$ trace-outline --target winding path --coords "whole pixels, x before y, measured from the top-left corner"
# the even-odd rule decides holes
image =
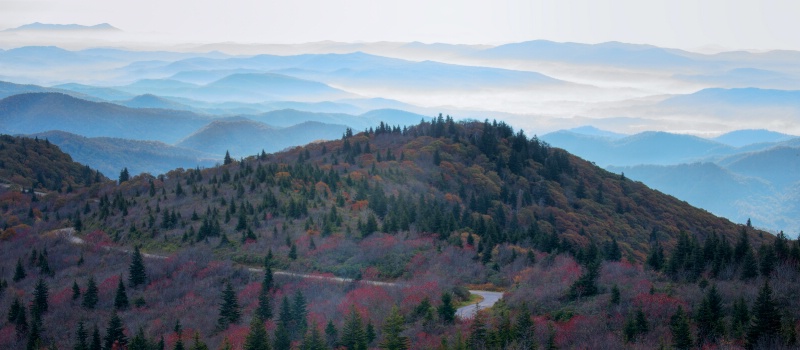
[[[481,290],[469,290],[470,293],[480,295],[484,299],[477,303],[468,305],[457,309],[456,316],[462,319],[469,319],[473,318],[476,312],[483,309],[490,308],[496,303],[504,296],[502,292],[485,291]]]
[[[315,274],[298,273],[285,271],[276,270],[272,273],[276,275],[308,279],[323,280],[338,283],[347,283],[358,282],[371,285],[390,287],[403,287],[408,285],[404,283],[379,281],[359,279],[359,280],[348,278]],[[476,311],[492,307],[497,302],[502,298],[503,292],[498,292],[478,290],[468,290],[472,294],[476,294],[482,296],[483,300],[475,304],[471,304],[457,309],[456,316],[463,319],[469,319],[473,317]],[[72,227],[52,231],[49,233],[64,237],[71,243],[78,245],[83,245],[87,243],[80,237],[75,236],[75,231]],[[166,259],[168,256],[146,253],[142,253],[143,257],[151,259]],[[119,247],[105,247],[105,249],[118,251],[130,254],[130,250]],[[248,271],[256,273],[264,272],[262,268],[248,267]]]

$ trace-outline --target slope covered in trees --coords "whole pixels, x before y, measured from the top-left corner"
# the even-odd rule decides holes
[[[70,348],[94,326],[109,344],[164,343],[167,348],[203,343],[215,349],[229,343],[235,348],[324,348],[343,346],[349,349],[384,346],[395,348],[512,348],[553,345],[562,348],[644,348],[726,343],[732,346],[790,343],[800,305],[796,297],[800,244],[724,220],[593,165],[498,122],[459,122],[443,117],[408,128],[383,126],[357,134],[348,129],[340,140],[318,143],[276,154],[262,154],[209,169],[176,170],[159,177],[142,175],[96,185],[81,196],[64,197],[60,203],[7,202],[4,211],[36,209],[44,214],[28,229],[17,233],[1,246],[4,256],[0,309],[15,310],[14,318],[0,327],[0,343],[15,347],[30,341]],[[453,318],[454,305],[469,298],[466,287],[504,289],[504,299],[491,310],[468,320]],[[274,271],[306,272],[366,280],[344,283],[331,279],[306,279]],[[71,237],[48,234],[52,229],[74,226],[84,245],[69,244]],[[19,305],[47,299],[47,312],[38,306],[27,313],[23,328]],[[50,298],[41,298],[40,277],[48,285]],[[55,321],[74,332],[68,336],[56,329]],[[167,258],[143,258],[138,249]]]

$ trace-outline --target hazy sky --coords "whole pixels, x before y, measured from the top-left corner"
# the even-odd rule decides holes
[[[176,40],[200,42],[228,41],[270,43],[297,43],[325,40],[348,41],[410,41],[493,44],[539,39],[593,43],[611,41],[652,44],[669,47],[694,48],[709,45],[749,49],[800,49],[800,1],[794,0],[618,0],[610,1],[588,0],[514,0],[500,1],[478,0],[391,0],[214,0],[68,0],[58,1],[0,0],[0,28],[8,28],[34,22],[90,25],[107,22],[128,32],[149,34],[148,40]]]

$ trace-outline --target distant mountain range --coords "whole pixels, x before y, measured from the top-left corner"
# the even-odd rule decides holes
[[[691,204],[736,221],[753,220],[754,224],[772,230],[784,230],[794,234],[800,224],[800,209],[794,203],[800,200],[800,138],[791,135],[765,130],[739,130],[724,134],[711,140],[689,135],[682,135],[659,132],[647,132],[625,137],[603,137],[604,131],[590,127],[585,127],[545,134],[541,138],[554,146],[564,148],[617,173],[624,173],[626,177],[644,182],[649,186],[687,201]]]
[[[30,135],[28,136],[45,139],[58,146],[65,152],[71,155],[74,160],[83,164],[87,164],[111,178],[115,178],[123,168],[128,168],[132,176],[145,172],[157,175],[179,168],[211,167],[222,162],[222,157],[216,154],[210,154],[190,149],[176,147],[157,141],[145,141],[106,137],[97,137],[89,138],[61,131],[49,131]]]
[[[25,134],[50,140],[81,162],[89,165],[112,177],[125,166],[133,173],[147,172],[155,174],[163,173],[175,168],[208,167],[221,160],[227,150],[234,157],[244,157],[265,151],[270,153],[316,141],[340,138],[348,127],[357,131],[379,126],[381,122],[391,125],[410,125],[429,118],[422,115],[391,109],[376,110],[358,115],[339,113],[317,113],[287,109],[258,114],[233,117],[220,117],[192,112],[192,107],[153,95],[141,95],[115,104],[85,100],[57,92],[32,92],[13,95],[0,100],[0,132],[8,134]],[[22,91],[47,91],[52,90],[31,85],[0,84],[7,92]]]
[[[6,29],[5,31],[119,31],[121,30],[107,23],[103,23],[89,26],[76,24],[50,24],[35,22],[30,24],[26,24],[15,28]]]

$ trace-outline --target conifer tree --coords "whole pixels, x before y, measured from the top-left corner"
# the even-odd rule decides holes
[[[27,275],[24,268],[20,258],[18,258],[17,264],[16,266],[14,275],[12,279],[14,282],[18,282],[25,278]]]
[[[87,309],[94,309],[97,304],[99,300],[98,294],[99,292],[93,276],[90,276],[87,285],[87,289],[83,295],[82,306]]]
[[[698,332],[698,342],[701,343],[708,341],[713,342],[715,338],[721,336],[723,332],[722,317],[722,300],[717,290],[716,285],[712,285],[706,294],[698,308],[696,317]]]
[[[225,155],[223,164],[226,165],[231,164],[233,161],[229,153],[230,152],[226,150],[226,154]]]
[[[301,344],[300,348],[303,350],[324,350],[328,349],[326,343],[321,334],[316,324],[312,324],[310,329],[305,336]]]
[[[135,335],[131,340],[127,349],[128,350],[150,350],[150,344],[145,335],[142,327],[140,327]]]
[[[239,322],[241,315],[237,297],[229,281],[227,282],[221,296],[222,300],[220,307],[218,322],[217,321],[219,328],[226,329],[229,324],[235,324]]]
[[[99,330],[96,324],[94,324],[93,328],[91,341],[89,345],[89,350],[101,350],[101,338]]]
[[[671,317],[670,326],[672,336],[673,348],[678,349],[691,349],[693,344],[688,317],[681,306],[678,306],[678,309],[675,314]]]
[[[244,350],[270,350],[269,339],[268,335],[265,328],[264,323],[262,319],[256,315],[252,320],[250,324],[250,328],[245,340],[244,346]]]
[[[120,277],[116,291],[114,305],[115,310],[126,310],[129,306],[129,302],[124,284],[121,277]]]
[[[72,300],[76,300],[80,298],[81,294],[81,290],[76,281],[73,281],[72,292]]]
[[[189,350],[209,350],[208,346],[201,340],[199,336],[199,332],[195,331],[193,338],[193,342],[192,346]]]
[[[404,321],[403,317],[400,313],[399,309],[396,305],[392,307],[389,315],[385,321],[383,328],[384,339],[380,344],[380,348],[390,350],[406,350],[410,348],[410,343],[409,338],[401,335],[404,329]]]
[[[367,342],[366,335],[360,314],[356,311],[355,307],[351,306],[350,311],[346,319],[342,330],[341,345],[345,347],[349,350],[362,350],[367,348]]]
[[[455,317],[456,309],[452,302],[452,295],[448,292],[444,292],[441,297],[442,304],[437,308],[438,315],[440,320],[445,323],[454,323]]]
[[[326,343],[329,348],[335,348],[338,343],[338,331],[336,327],[330,319],[325,328],[325,333]]]
[[[126,346],[128,342],[127,338],[124,333],[124,329],[121,320],[115,311],[114,311],[109,321],[106,331],[106,335],[104,339],[104,350],[111,350]]]
[[[772,296],[772,290],[767,279],[765,280],[753,307],[751,321],[747,336],[747,342],[749,349],[757,344],[760,339],[775,336],[780,334],[781,326],[781,320],[777,305]]]
[[[48,311],[48,303],[49,289],[47,284],[44,280],[40,278],[37,282],[33,293],[34,297],[33,302],[31,309],[32,315],[40,316]]]
[[[78,324],[78,328],[76,332],[76,340],[72,350],[89,350],[88,335],[87,331],[85,329],[84,323],[81,319]]]
[[[744,336],[746,330],[749,325],[750,317],[750,312],[743,296],[734,301],[733,305],[731,327],[731,336],[735,338],[740,338]]]
[[[134,250],[131,263],[129,267],[129,286],[132,288],[136,288],[137,286],[145,284],[147,279],[147,276],[143,261],[142,255],[138,246]]]
[[[519,344],[526,349],[533,349],[536,347],[535,332],[535,324],[532,320],[530,311],[526,303],[524,301],[518,314],[514,328],[515,336]]]
[[[298,290],[294,296],[292,307],[292,312],[291,314],[293,323],[295,328],[294,333],[302,335],[306,333],[307,325],[307,317],[306,300],[302,292]]]
[[[758,276],[758,264],[754,255],[752,249],[748,249],[744,254],[744,259],[742,263],[742,267],[741,278],[743,280],[748,280],[754,278]]]

